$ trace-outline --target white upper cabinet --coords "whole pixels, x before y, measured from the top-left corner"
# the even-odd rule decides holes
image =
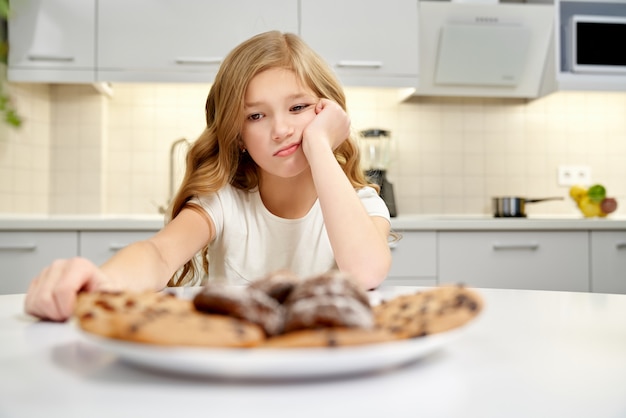
[[[10,48],[9,56],[8,79],[12,81],[41,82],[93,82],[95,78],[95,30],[96,0],[30,0],[11,2],[12,13],[9,22],[8,28]]]
[[[172,1],[158,0],[107,0],[98,2],[97,57],[99,81],[211,82],[226,54],[239,43],[256,34],[270,30],[298,33],[298,2],[291,0],[245,0],[211,1],[183,0]]]
[[[344,85],[375,86],[415,87],[418,79],[418,35],[417,0],[340,0],[300,0],[301,8],[301,20],[300,33],[303,39],[331,65]]]

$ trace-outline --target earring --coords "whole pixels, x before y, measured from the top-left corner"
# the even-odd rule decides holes
[[[241,148],[241,153],[243,154],[247,153],[247,149],[244,147]]]

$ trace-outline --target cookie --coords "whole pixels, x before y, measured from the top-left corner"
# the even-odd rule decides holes
[[[378,328],[387,330],[401,338],[407,338],[418,337],[450,330],[462,326],[477,316],[483,308],[483,300],[476,292],[459,285],[446,285],[412,294],[401,295],[373,307],[375,321]]]
[[[273,272],[260,279],[253,282],[249,285],[249,288],[261,290],[269,296],[277,301],[278,303],[283,304],[290,294],[296,285],[300,280],[295,274],[287,270],[278,270],[280,271]]]
[[[352,346],[370,344],[392,341],[398,339],[395,335],[388,331],[383,329],[370,329],[368,330],[356,328],[323,328],[319,329],[311,329],[295,331],[267,339],[259,348],[295,348],[318,347],[333,347]]]
[[[346,295],[326,295],[322,294],[308,297],[297,300],[288,305],[285,322],[285,332],[303,329],[309,329],[331,327],[341,327],[370,329],[374,327],[374,318],[373,313],[370,307],[366,306],[357,299]]]
[[[337,270],[333,270],[317,276],[307,278],[296,284],[293,290],[285,302],[287,305],[299,300],[314,296],[347,296],[356,299],[364,305],[369,307],[369,299],[367,294],[352,278],[349,274]]]
[[[239,287],[216,284],[209,284],[196,294],[193,300],[193,304],[198,311],[214,314],[230,316],[251,322],[262,327],[268,336],[282,333],[284,326],[284,308],[275,300],[260,290],[248,287]]]
[[[189,300],[181,299],[169,294],[150,292],[137,293],[127,292],[93,292],[79,294],[74,315],[80,327],[85,331],[106,337],[130,341],[160,345],[169,345],[215,347],[250,347],[258,345],[265,339],[264,332],[259,326],[240,320],[219,315],[209,315],[198,312]]]
[[[189,310],[189,302],[177,298],[170,294],[154,292],[131,293],[125,292],[83,292],[78,295],[74,313],[74,317],[78,320],[81,327],[87,331],[106,336],[110,336],[117,332],[111,321],[112,315],[136,315],[157,309],[176,312]]]

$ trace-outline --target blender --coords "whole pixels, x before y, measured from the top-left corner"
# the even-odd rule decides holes
[[[390,161],[391,151],[391,138],[390,131],[381,129],[368,129],[360,132],[360,138],[361,162],[365,174],[368,180],[380,187],[380,195],[385,202],[389,210],[391,218],[397,215],[393,186],[386,178],[387,167]]]

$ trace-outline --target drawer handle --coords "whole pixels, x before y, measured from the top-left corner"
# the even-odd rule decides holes
[[[620,242],[616,243],[616,248],[619,249],[626,249],[626,242]]]
[[[74,57],[68,56],[45,55],[31,54],[32,55],[28,55],[28,59],[32,61],[37,61],[58,62],[70,62],[74,61]]]
[[[200,65],[215,64],[219,64],[223,61],[223,57],[179,57],[175,59],[176,64],[187,65]]]
[[[118,251],[127,246],[129,244],[121,243],[110,243],[109,246],[109,250],[114,251]]]
[[[493,249],[497,251],[500,250],[531,250],[533,251],[539,249],[539,244],[534,242],[528,243],[510,243],[512,244],[497,243],[497,242],[493,244]]]
[[[15,244],[11,245],[0,245],[0,251],[35,251],[37,247],[36,244]]]
[[[381,68],[384,64],[380,61],[371,61],[349,60],[340,60],[337,64],[338,67],[343,67],[366,68]]]

